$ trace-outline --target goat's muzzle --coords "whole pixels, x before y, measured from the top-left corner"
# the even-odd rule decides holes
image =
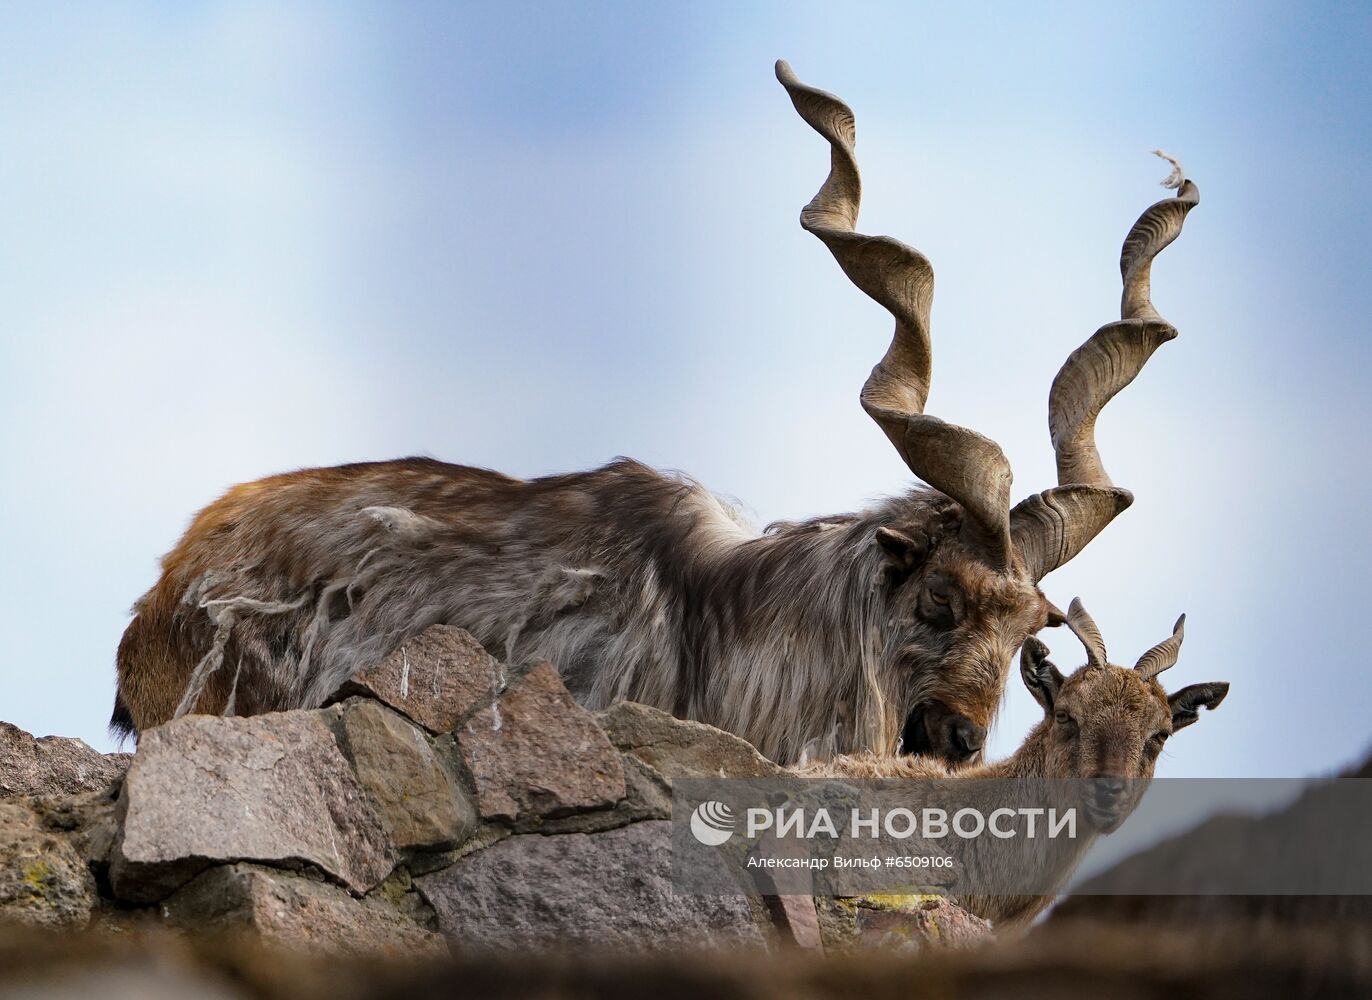
[[[918,704],[909,713],[902,728],[901,749],[904,754],[937,756],[953,764],[966,763],[978,755],[985,744],[986,729],[967,717],[953,711],[941,702],[935,700]]]
[[[1111,776],[1100,776],[1090,780],[1085,790],[1083,807],[1087,817],[1097,831],[1108,834],[1118,827],[1127,812],[1128,802],[1128,784],[1123,778]]]

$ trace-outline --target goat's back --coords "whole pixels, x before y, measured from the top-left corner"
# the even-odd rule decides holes
[[[693,484],[625,459],[589,472],[522,481],[492,471],[418,458],[295,471],[236,486],[197,515],[181,540],[163,559],[160,579],[135,606],[135,615],[117,651],[119,690],[112,726],[140,730],[168,721],[178,710],[248,714],[317,704],[321,677],[385,654],[417,630],[460,613],[458,624],[499,645],[522,598],[537,589],[547,567],[640,558],[672,540],[664,525],[681,515],[685,496],[709,496]]]

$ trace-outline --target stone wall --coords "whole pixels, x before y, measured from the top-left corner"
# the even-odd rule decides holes
[[[873,945],[896,950],[980,941],[987,925],[940,897],[870,900],[677,896],[671,891],[671,780],[677,777],[764,776],[780,770],[737,737],[627,702],[593,716],[575,703],[547,662],[516,669],[500,663],[462,630],[437,625],[345,685],[326,708],[249,717],[189,716],[142,734],[135,754],[100,755],[78,740],[36,739],[11,726],[0,729],[0,917],[45,927],[168,928],[195,933],[242,932],[293,950],[338,955],[438,955],[455,946],[464,952],[588,947],[642,950],[711,948],[843,950]]]

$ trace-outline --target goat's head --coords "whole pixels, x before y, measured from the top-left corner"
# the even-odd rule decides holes
[[[1060,622],[1062,617],[1019,566],[1007,572],[988,565],[980,549],[967,543],[961,530],[962,512],[957,503],[925,492],[908,499],[896,526],[877,528],[876,537],[885,569],[880,598],[888,603],[885,642],[889,663],[906,695],[901,710],[900,746],[905,753],[935,754],[957,764],[979,755],[998,704],[1013,655],[1026,638],[1046,625]]]
[[[1068,357],[1049,394],[1049,428],[1057,459],[1058,486],[1027,498],[1011,509],[1011,466],[998,445],[982,435],[923,412],[930,384],[932,350],[929,329],[934,274],[926,257],[891,237],[871,237],[855,232],[861,184],[854,152],[855,130],[852,111],[836,97],[800,83],[783,60],[776,71],[801,117],[831,144],[831,170],[823,186],[801,213],[801,225],[824,242],[853,283],[894,315],[893,342],[864,385],[860,403],[888,437],[910,470],[937,492],[940,503],[911,502],[911,516],[877,529],[873,539],[886,565],[893,634],[885,637],[893,668],[906,670],[910,680],[901,738],[905,752],[936,753],[956,763],[977,756],[1003,689],[1015,650],[1038,629],[1064,620],[1037,587],[1040,579],[1079,553],[1133,498],[1128,491],[1114,486],[1103,467],[1094,442],[1095,422],[1103,406],[1137,375],[1156,348],[1177,335],[1148,301],[1152,259],[1178,236],[1186,213],[1199,202],[1198,189],[1176,172],[1177,195],[1148,208],[1129,231],[1120,257],[1124,286],[1120,321],[1105,325]]]
[[[1214,709],[1224,700],[1230,686],[1226,681],[1191,685],[1169,695],[1155,678],[1177,662],[1183,637],[1184,615],[1178,619],[1171,637],[1146,652],[1131,670],[1109,663],[1100,631],[1077,599],[1072,602],[1067,622],[1086,647],[1088,663],[1065,678],[1047,657],[1046,646],[1034,637],[1026,642],[1020,658],[1023,681],[1046,712],[1042,730],[1043,776],[1050,778],[1091,780],[1085,803],[1086,816],[1101,832],[1112,832],[1129,814],[1153,773],[1159,754],[1170,735],[1196,721],[1200,708]]]

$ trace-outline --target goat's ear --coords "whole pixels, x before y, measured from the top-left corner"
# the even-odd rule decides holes
[[[1056,698],[1065,678],[1052,662],[1047,659],[1049,651],[1047,646],[1037,638],[1029,637],[1024,643],[1020,657],[1022,679],[1030,692],[1046,712],[1051,712]]]
[[[899,584],[909,577],[928,556],[929,546],[927,539],[919,541],[900,531],[885,527],[879,527],[875,534],[877,544],[881,547],[888,564],[888,573],[893,584]]]
[[[1229,689],[1228,682],[1213,682],[1188,686],[1170,695],[1168,700],[1171,708],[1173,731],[1175,732],[1198,721],[1200,706],[1213,710],[1223,701]]]
[[[1047,607],[1047,618],[1046,627],[1058,627],[1067,623],[1067,614],[1060,609],[1050,601],[1044,600]]]

